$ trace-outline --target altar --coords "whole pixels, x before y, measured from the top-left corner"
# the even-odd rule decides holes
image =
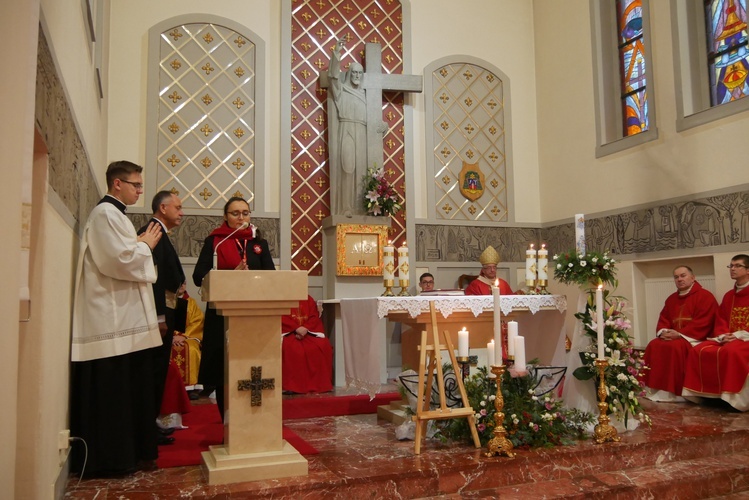
[[[336,322],[342,330],[335,335],[336,370],[345,369],[345,382],[370,393],[381,383],[385,369],[386,345],[382,333],[382,320],[387,319],[411,327],[408,331],[403,329],[401,340],[402,367],[418,368],[418,345],[421,331],[428,325],[429,303],[434,301],[440,330],[448,330],[457,346],[457,331],[465,326],[470,332],[470,349],[486,349],[487,342],[493,337],[493,300],[491,296],[418,296],[414,297],[383,297],[322,301],[329,306],[335,306]],[[527,360],[538,358],[542,364],[552,366],[567,366],[566,352],[565,315],[567,307],[566,297],[558,295],[505,295],[500,298],[500,307],[504,318],[518,322],[518,334],[525,337]],[[344,380],[337,372],[336,385]]]

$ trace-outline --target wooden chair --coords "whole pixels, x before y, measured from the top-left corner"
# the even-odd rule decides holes
[[[478,278],[478,275],[475,275],[463,274],[459,276],[458,281],[458,286],[460,289],[464,289],[474,280]]]

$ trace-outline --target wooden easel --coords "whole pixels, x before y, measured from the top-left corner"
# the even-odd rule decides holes
[[[444,344],[440,343],[434,301],[430,302],[432,344],[427,344],[429,332],[423,331],[421,337],[418,382],[419,393],[417,399],[417,414],[411,418],[416,422],[415,441],[415,454],[420,454],[422,436],[426,434],[426,425],[429,420],[460,418],[467,418],[476,449],[481,447],[475,423],[474,410],[469,405],[468,399],[458,366],[451,338],[448,331],[443,331],[442,335]],[[456,378],[463,404],[463,408],[449,408],[446,403],[445,386],[441,361],[441,352],[444,348],[448,351]],[[430,410],[432,387],[435,368],[437,372],[437,382],[439,393],[440,407],[434,410]],[[427,353],[430,357],[427,365]]]

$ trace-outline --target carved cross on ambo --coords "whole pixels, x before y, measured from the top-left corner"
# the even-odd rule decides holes
[[[251,378],[248,380],[238,380],[238,391],[251,391],[251,406],[262,406],[262,390],[270,390],[275,389],[275,378],[266,379],[262,379],[262,366],[251,366]]]

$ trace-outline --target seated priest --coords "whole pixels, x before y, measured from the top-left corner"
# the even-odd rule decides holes
[[[749,331],[749,255],[740,254],[733,257],[729,266],[730,274],[736,285],[724,295],[716,316],[713,337],[693,348],[688,358],[682,395],[689,400],[697,400],[701,397],[722,399],[739,411],[749,411]]]
[[[681,396],[687,360],[693,346],[699,344],[712,334],[718,304],[712,293],[702,287],[696,280],[692,269],[687,266],[678,266],[673,271],[673,277],[677,290],[667,298],[656,327],[657,337],[650,342],[645,351],[644,360],[649,369],[644,371],[643,380],[646,386],[647,397],[654,401],[669,402],[684,401]]]
[[[500,260],[499,255],[492,246],[488,246],[480,255],[479,260],[482,266],[479,277],[471,282],[467,287],[465,291],[465,295],[491,295],[491,288],[498,279],[500,295],[512,295],[513,292],[509,284],[496,276],[497,266]]]
[[[289,315],[282,316],[282,388],[284,392],[301,393],[332,391],[333,350],[330,343],[323,333],[324,329],[315,300],[309,295],[306,300],[300,301],[298,308],[292,309]]]
[[[201,347],[203,335],[204,315],[199,305],[186,291],[186,283],[177,290],[177,304],[175,310],[175,330],[172,342],[171,358],[178,367],[187,391],[190,391],[190,399],[196,399],[203,386],[197,383],[201,357]]]

